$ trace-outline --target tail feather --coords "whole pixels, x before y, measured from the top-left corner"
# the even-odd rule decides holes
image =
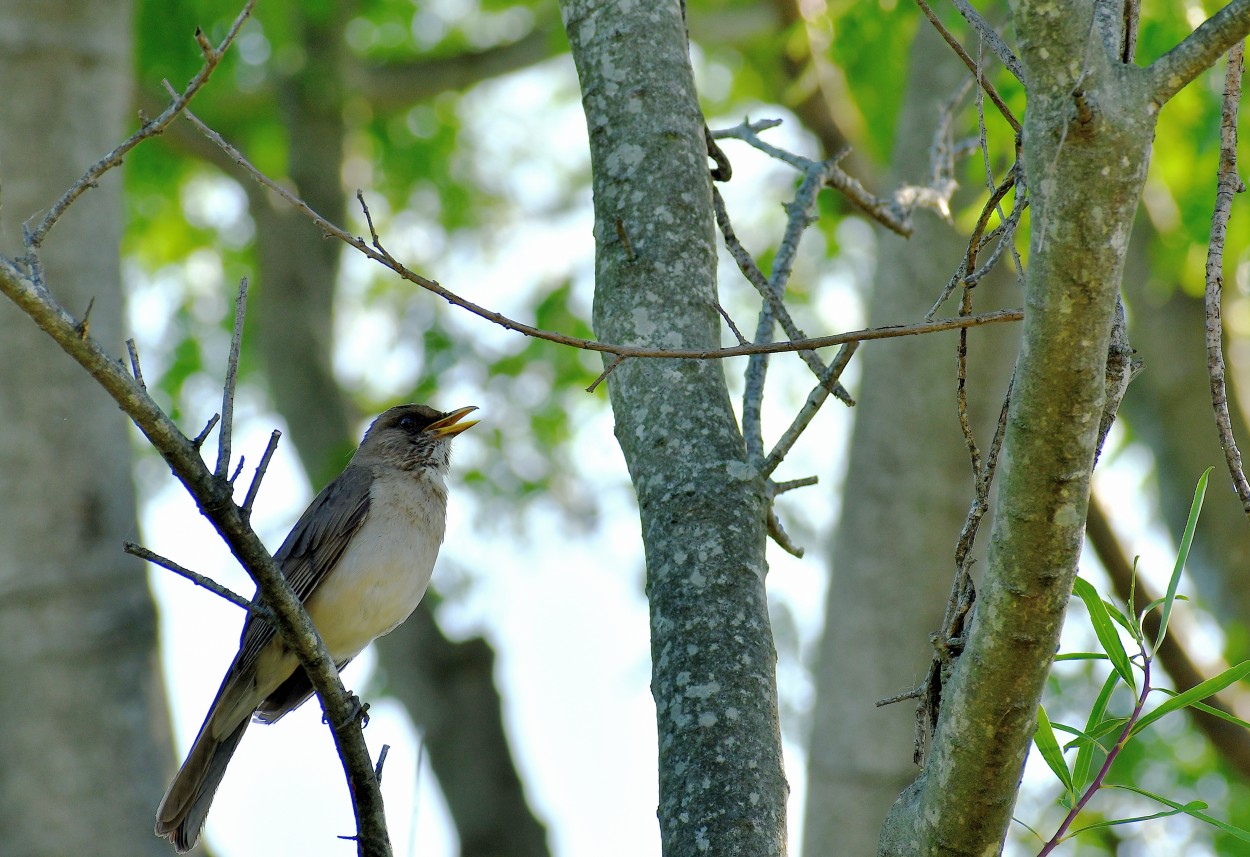
[[[231,758],[250,722],[246,717],[230,734],[220,739],[212,738],[209,717],[197,738],[186,760],[170,785],[158,809],[155,834],[168,839],[179,853],[189,851],[197,842],[213,799]]]

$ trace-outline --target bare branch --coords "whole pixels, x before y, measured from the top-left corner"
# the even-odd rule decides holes
[[[200,449],[210,433],[220,420],[220,414],[214,413],[201,431],[191,442],[196,449]]]
[[[774,509],[770,507],[767,514],[767,531],[770,538],[788,553],[797,558],[802,558],[805,552],[803,548],[796,546],[788,535],[776,514]]]
[[[224,478],[228,469],[231,455],[234,401],[237,383],[238,368],[248,288],[248,278],[241,279],[236,299],[234,323],[223,389],[222,421],[219,436],[219,446],[217,463],[215,472],[219,478]],[[231,483],[237,475],[237,470],[235,476],[230,478]]]
[[[227,601],[246,610],[267,621],[273,620],[270,611],[261,603],[238,594],[208,577],[188,569],[173,561],[132,542],[127,541],[123,545],[124,551],[175,573],[212,592]]]
[[[1250,486],[1244,472],[1241,455],[1234,436],[1228,404],[1222,343],[1223,332],[1221,304],[1222,300],[1224,247],[1234,194],[1245,189],[1238,175],[1236,161],[1237,139],[1237,120],[1241,95],[1244,52],[1244,42],[1239,42],[1229,50],[1222,109],[1220,158],[1217,179],[1216,204],[1214,208],[1206,267],[1205,309],[1205,332],[1208,370],[1216,425],[1231,477],[1245,512],[1250,517]]]
[[[276,429],[271,432],[271,436],[261,460],[258,465],[241,508],[245,516],[250,517],[255,499],[282,433]]]
[[[1150,77],[1155,105],[1160,107],[1201,73],[1215,63],[1217,59],[1250,33],[1250,0],[1232,0],[1175,47],[1152,63],[1147,70]]]
[[[134,339],[127,339],[126,343],[131,364],[132,372],[135,380],[139,387],[146,390],[146,384],[143,377],[137,352],[137,347]]]
[[[818,484],[819,478],[815,475],[794,480],[770,483],[771,496],[775,497],[793,490]]]
[[[212,74],[224,53],[234,41],[240,29],[251,13],[255,0],[247,0],[222,42],[216,49],[203,50],[205,63],[181,94],[173,93],[173,100],[159,116],[142,124],[139,130],[89,168],[51,207],[37,226],[31,228],[28,220],[24,227],[24,234],[28,255],[36,255],[46,235],[75,200],[90,188],[95,186],[105,173],[121,164],[126,154],[144,140],[160,134],[183,110]],[[196,36],[202,47],[205,43],[202,34],[197,30]]]
[[[1022,131],[1022,125],[1002,99],[994,86],[985,75],[979,63],[974,61],[963,47],[940,21],[925,0],[915,0],[925,16],[956,54],[973,73],[983,89],[1018,136]]]
[[[626,358],[669,359],[717,359],[761,353],[777,353],[813,350],[847,343],[935,332],[1002,322],[1018,321],[1023,318],[1023,310],[1002,310],[969,317],[934,320],[911,325],[885,327],[790,341],[713,349],[663,349],[605,343],[566,335],[533,327],[481,306],[406,268],[385,250],[373,247],[319,215],[301,199],[254,167],[239,151],[187,109],[184,116],[258,182],[292,205],[327,234],[338,239],[412,283],[471,313],[507,329],[535,338],[576,348],[613,354]]]
[[[1023,83],[1025,77],[1023,67],[1020,61],[997,32],[967,0],[951,0],[953,4],[962,16],[974,29],[1017,80]]]
[[[586,392],[593,393],[601,383],[603,383],[607,378],[627,357],[618,354],[612,362],[608,364],[605,368],[586,389]]]
[[[805,403],[790,425],[760,466],[760,472],[766,476],[770,475],[781,462],[808,425],[832,390],[836,381],[844,370],[859,345],[855,342],[844,345],[834,360],[826,370],[824,377],[810,393]]]
[[[908,203],[904,196],[893,200],[881,199],[868,192],[859,181],[835,165],[830,169],[826,178],[826,184],[842,193],[865,214],[887,228],[905,237],[911,234],[910,214],[916,202]],[[756,131],[780,125],[779,119],[768,122],[753,123],[746,121],[732,128],[711,132],[714,139],[732,138],[741,140],[770,156],[789,164],[804,173],[809,172],[815,162],[811,160],[768,144],[759,137]],[[914,198],[921,199],[922,195],[913,194]]]

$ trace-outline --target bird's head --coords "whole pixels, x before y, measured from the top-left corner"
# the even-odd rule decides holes
[[[383,463],[405,470],[427,467],[447,468],[452,438],[476,424],[478,420],[461,421],[477,407],[469,406],[446,412],[440,412],[426,405],[407,404],[390,408],[378,417],[367,431],[355,458],[358,463]]]

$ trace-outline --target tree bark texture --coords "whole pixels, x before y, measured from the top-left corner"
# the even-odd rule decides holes
[[[652,646],[652,684],[659,734],[659,818],[664,855],[778,855],[784,853],[786,784],[782,768],[776,697],[775,658],[765,595],[765,493],[763,480],[746,462],[745,446],[734,419],[721,364],[711,361],[637,360],[619,364],[607,380],[617,432],[639,503],[646,558]],[[697,102],[679,2],[609,3],[596,0],[566,0],[561,6],[580,81],[590,137],[597,246],[594,328],[602,340],[663,347],[716,347],[719,343],[719,320],[714,308],[716,256],[703,121]]]
[[[1104,376],[1110,329],[1134,215],[1146,173],[1157,111],[1144,70],[1114,61],[1085,14],[1043,4],[1020,1],[1011,6],[1030,98],[1024,130],[1024,162],[1033,203],[1023,338],[999,479],[987,569],[980,587],[968,643],[945,690],[933,748],[922,775],[894,807],[884,829],[880,853],[903,855],[981,855],[997,852],[1006,834],[1044,683],[1057,646],[1082,541],[1096,438],[1104,399]]]
[[[973,499],[972,465],[960,432],[956,402],[956,334],[940,334],[868,344],[859,351],[862,373],[838,527],[834,535],[825,627],[814,672],[816,695],[808,753],[808,783],[802,848],[808,856],[874,854],[887,811],[914,776],[915,700],[877,709],[875,702],[913,687],[923,677],[934,650],[928,638],[939,627],[955,573],[954,546]],[[967,237],[929,212],[920,212],[913,235],[906,239],[880,228],[869,326],[894,324],[923,316],[966,250]],[[921,27],[911,49],[908,88],[899,123],[890,187],[929,175],[930,150],[939,110],[969,73],[931,27]],[[969,332],[969,411],[981,450],[989,447],[1019,336],[1014,328]],[[1005,257],[999,271],[976,289],[977,300],[1019,303],[1010,261]]]
[[[0,308],[0,470],[5,488],[0,516],[0,718],[7,732],[0,744],[0,852],[16,855],[164,855],[168,849],[152,835],[153,813],[172,762],[170,734],[156,655],[156,620],[143,566],[120,549],[124,540],[138,538],[127,423],[107,395],[14,306]],[[5,0],[0,5],[0,174],[4,192],[0,236],[6,253],[20,252],[23,220],[46,210],[84,170],[124,138],[131,89],[130,3],[24,2]],[[46,281],[65,305],[82,314],[91,302],[90,333],[124,354],[119,245],[123,223],[120,174],[112,173],[77,202],[50,234],[45,245]]]

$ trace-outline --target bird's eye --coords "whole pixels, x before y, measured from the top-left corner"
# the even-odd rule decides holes
[[[405,416],[400,419],[398,426],[404,430],[410,432],[414,431],[418,428],[416,419],[411,416]]]

